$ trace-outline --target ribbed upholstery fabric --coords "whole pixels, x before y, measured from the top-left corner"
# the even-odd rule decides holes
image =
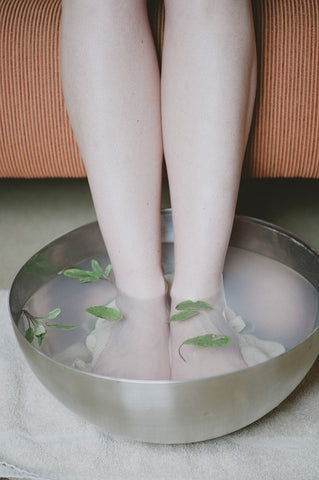
[[[0,0],[0,177],[74,177],[85,176],[85,170],[76,145],[64,105],[60,80],[59,57],[59,28],[61,12],[61,0]]]
[[[59,27],[61,11],[61,0],[0,0],[0,177],[84,177],[85,172],[68,119],[63,99],[59,66]],[[242,175],[252,177],[305,177],[319,178],[319,0],[253,0],[258,60],[258,88],[254,116]],[[156,40],[158,55],[160,60],[163,40],[164,14],[163,0],[149,0],[148,7],[153,34]]]
[[[319,0],[259,0],[253,1],[258,59],[258,86],[254,117],[244,165],[244,172],[247,176],[262,177],[305,177],[319,178]]]

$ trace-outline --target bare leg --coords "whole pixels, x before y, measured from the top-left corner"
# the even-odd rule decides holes
[[[187,8],[182,0],[166,0],[166,20],[164,44],[162,78],[162,115],[164,148],[168,171],[173,212],[175,243],[175,274],[172,290],[173,306],[180,300],[221,299],[223,266],[232,225],[240,177],[241,166],[251,121],[255,91],[255,43],[250,0],[236,0],[187,2]],[[222,333],[223,324],[227,334],[227,326],[223,316],[223,308],[215,307],[213,318],[220,309],[220,318],[202,322],[202,314],[181,324],[171,325],[172,339],[172,376],[176,378],[210,374],[211,366],[207,361],[205,368],[198,353],[194,366],[182,361],[175,351],[185,332],[185,337],[211,333]],[[233,344],[223,348],[223,356],[219,350],[218,359],[219,369],[214,367],[214,374],[245,366],[237,347]],[[211,361],[215,363],[214,351],[210,348]],[[190,351],[199,347],[184,346]],[[229,361],[229,351],[234,361]]]
[[[153,355],[163,355],[162,371],[152,370],[152,359],[149,358],[147,371],[135,373],[139,377],[157,375],[161,377],[168,375],[168,331],[165,300],[165,284],[161,269],[160,216],[162,149],[160,110],[160,82],[157,61],[148,21],[145,0],[122,1],[118,0],[64,0],[63,5],[61,31],[61,57],[62,79],[66,103],[73,128],[86,168],[99,223],[113,266],[117,285],[124,295],[136,299],[154,300],[157,306],[160,297],[161,308],[160,321],[165,323],[160,343]],[[145,329],[141,323],[131,318],[130,328],[136,328],[147,344],[148,336],[156,333]],[[112,372],[118,359],[114,356],[105,359],[105,374],[109,372],[107,363],[112,364]],[[131,349],[132,357],[135,348],[133,344],[126,347]],[[117,374],[125,376],[125,369]]]

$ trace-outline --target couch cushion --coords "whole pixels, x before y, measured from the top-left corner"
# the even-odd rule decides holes
[[[244,175],[256,177],[290,177],[319,178],[319,2],[315,0],[253,0],[258,60],[258,84],[255,110],[244,168]]]
[[[85,170],[74,139],[63,100],[59,67],[59,26],[61,11],[61,0],[0,0],[0,177],[85,177]],[[315,0],[253,0],[256,30],[258,61],[258,87],[254,116],[242,175],[253,177],[308,177],[319,178],[319,92],[318,88],[319,70],[319,2]],[[151,0],[148,5],[150,18],[160,57],[163,36],[164,16],[163,1]]]
[[[74,177],[85,176],[85,170],[75,142],[64,105],[59,74],[59,29],[61,10],[61,0],[0,0],[0,68],[1,76],[0,99],[0,126],[1,130],[0,147],[0,177]]]

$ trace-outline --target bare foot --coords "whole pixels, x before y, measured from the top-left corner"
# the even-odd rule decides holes
[[[93,372],[103,375],[121,378],[152,380],[170,379],[169,353],[168,349],[169,343],[169,315],[166,295],[149,299],[138,299],[119,293],[116,300],[117,307],[123,315],[123,319],[114,325],[109,341],[96,362]]]
[[[221,288],[217,295],[204,301],[213,307],[209,310],[202,310],[196,315],[191,318],[184,320],[170,322],[171,338],[171,378],[177,380],[192,379],[219,375],[246,368],[247,365],[241,354],[236,335],[229,325],[224,315],[225,303],[223,289]],[[227,346],[205,347],[190,345],[184,345],[180,348],[185,340],[199,336],[210,334],[225,335],[230,337],[231,341]],[[171,315],[178,313],[175,307],[180,303],[180,299],[172,298],[172,306]]]

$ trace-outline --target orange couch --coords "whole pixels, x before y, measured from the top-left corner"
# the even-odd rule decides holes
[[[85,177],[85,170],[74,139],[63,100],[59,70],[59,26],[61,11],[61,0],[0,0],[0,177]],[[242,175],[250,177],[290,177],[319,178],[319,2],[315,0],[253,0],[258,58],[258,88],[254,116]],[[151,0],[148,5],[150,19],[160,58],[164,20],[163,1]]]

